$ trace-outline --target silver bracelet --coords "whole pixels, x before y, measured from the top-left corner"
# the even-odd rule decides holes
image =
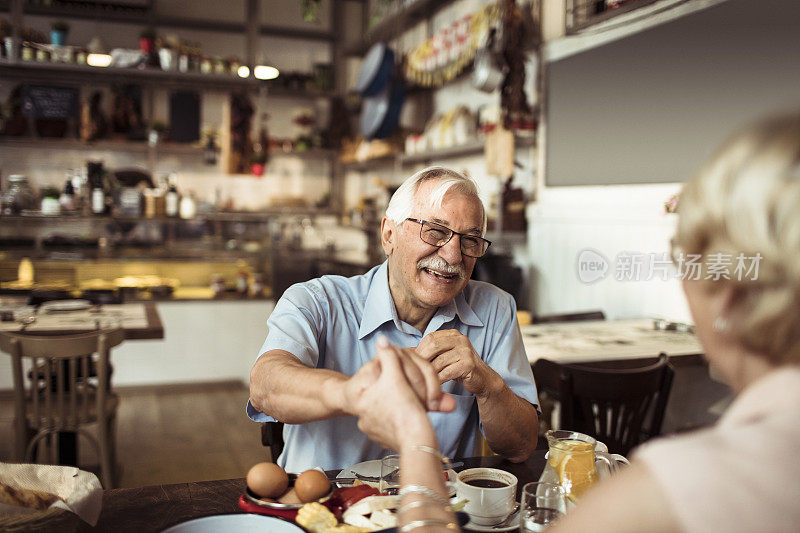
[[[456,524],[452,522],[448,522],[438,519],[424,519],[422,520],[416,520],[399,527],[398,532],[403,533],[418,528],[428,526],[441,526],[452,530],[456,530],[458,529]]]
[[[427,499],[420,499],[401,505],[398,509],[398,513],[402,514],[403,512],[419,507],[429,505],[435,505],[439,506],[439,502],[433,500]],[[451,508],[448,504],[447,509]]]
[[[436,501],[443,506],[449,506],[449,499],[447,499],[438,493],[428,487],[423,485],[411,484],[402,487],[399,492],[400,498],[409,494],[420,494]]]
[[[425,445],[415,445],[411,447],[411,451],[420,451],[432,454],[439,458],[446,467],[450,469],[451,462],[449,458],[441,453],[441,451],[433,447]]]

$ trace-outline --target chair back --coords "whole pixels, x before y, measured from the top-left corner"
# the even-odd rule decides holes
[[[284,444],[283,433],[284,423],[280,422],[265,422],[261,424],[262,445],[269,448],[270,450],[271,461],[276,463],[278,458],[283,451],[285,443]]]
[[[104,413],[107,397],[110,393],[108,365],[110,349],[124,341],[124,332],[120,327],[73,335],[51,336],[37,336],[4,332],[0,333],[0,349],[12,356],[12,371],[14,386],[17,450],[29,449],[35,442],[27,443],[29,427],[48,432],[64,430],[75,430],[82,424],[94,422]],[[24,381],[23,366],[26,360],[30,360],[29,384]],[[96,383],[89,379],[91,368],[96,368],[97,376]],[[95,352],[99,356],[95,365],[92,360]]]
[[[561,404],[561,414],[560,427],[585,433],[607,444],[611,452],[626,454],[634,447],[645,440],[660,433],[674,373],[668,362],[665,354],[661,354],[657,362],[638,368],[595,368],[584,365],[562,365],[543,359],[535,362],[534,369],[538,387],[541,377],[542,389],[554,395]]]
[[[594,310],[592,311],[579,312],[563,314],[541,315],[536,315],[533,319],[532,323],[536,324],[569,322],[584,321],[605,320],[605,314],[600,310]]]

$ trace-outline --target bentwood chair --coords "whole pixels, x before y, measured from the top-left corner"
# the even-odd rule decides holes
[[[270,449],[271,462],[276,462],[284,447],[283,430],[284,424],[281,422],[263,422],[261,426],[262,445]]]
[[[14,408],[15,442],[14,448],[17,460],[25,462],[37,461],[40,444],[44,447],[45,462],[57,463],[59,433],[72,432],[85,436],[94,446],[100,459],[101,478],[106,489],[115,486],[115,456],[114,435],[118,396],[111,391],[108,365],[110,349],[120,344],[125,338],[121,327],[74,335],[40,336],[0,332],[0,350],[11,354],[15,404]],[[86,425],[97,424],[97,437],[87,431]],[[26,375],[22,367],[29,367],[36,370]],[[96,368],[96,377],[91,376],[90,367]]]
[[[539,389],[551,395],[561,405],[559,427],[585,433],[605,443],[612,453],[627,454],[631,449],[645,440],[660,433],[674,373],[667,360],[666,354],[661,354],[655,363],[636,368],[599,368],[583,364],[562,365],[546,359],[538,359],[532,368]]]
[[[532,321],[535,324],[545,324],[581,321],[605,320],[605,316],[603,312],[599,310],[594,311],[578,312],[574,313],[547,315],[535,315]]]

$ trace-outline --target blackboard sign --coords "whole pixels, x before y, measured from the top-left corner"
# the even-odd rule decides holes
[[[65,87],[27,85],[23,89],[23,113],[28,116],[32,116],[36,118],[57,119],[65,119],[77,116],[78,104],[78,89]]]

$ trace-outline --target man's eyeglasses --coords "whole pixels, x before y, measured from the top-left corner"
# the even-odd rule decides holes
[[[439,224],[433,222],[412,218],[405,219],[407,220],[421,224],[420,237],[425,243],[438,247],[441,247],[448,243],[454,235],[458,235],[460,239],[460,247],[462,254],[469,257],[478,258],[484,256],[491,242],[478,236],[470,234],[459,233]]]

